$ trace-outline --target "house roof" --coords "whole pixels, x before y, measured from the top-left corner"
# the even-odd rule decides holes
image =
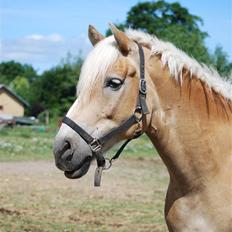
[[[4,90],[16,100],[25,107],[28,107],[29,105],[30,104],[21,97],[14,92],[9,88],[2,84],[0,84],[0,92]]]

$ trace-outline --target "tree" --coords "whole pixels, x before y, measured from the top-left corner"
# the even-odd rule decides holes
[[[8,86],[9,87],[20,96],[24,98],[30,105],[30,109],[26,112],[30,115],[36,116],[40,113],[45,110],[49,110],[51,112],[51,116],[60,115],[64,115],[74,101],[76,97],[76,85],[80,74],[81,66],[83,62],[80,53],[77,57],[73,57],[69,52],[66,58],[62,59],[60,63],[56,66],[44,72],[40,75],[38,75],[31,65],[23,64],[14,61],[4,62],[0,63],[0,83]]]
[[[31,65],[25,64],[24,65],[14,61],[8,61],[6,62],[2,62],[0,65],[0,83],[2,83],[8,85],[18,76],[22,76],[26,78],[29,82],[33,82],[36,79],[37,75],[36,71],[34,69]]]
[[[159,38],[171,42],[191,56],[195,57],[198,61],[203,62],[207,64],[211,63],[211,58],[207,48],[204,43],[204,39],[208,36],[206,32],[201,31],[200,26],[204,23],[200,17],[190,14],[188,10],[180,5],[178,2],[172,3],[165,2],[164,0],[160,0],[156,1],[146,2],[139,3],[131,8],[127,14],[126,22],[119,24],[119,28],[128,28],[139,29],[148,33],[156,35]],[[109,31],[106,32],[109,34]]]
[[[32,101],[33,108],[33,112],[39,112],[36,107],[37,105],[41,109],[45,109],[49,110],[52,114],[52,116],[59,115],[64,115],[74,101],[76,97],[76,87],[77,81],[79,77],[82,63],[82,58],[79,57],[75,58],[70,58],[70,53],[67,58],[68,59],[63,59],[61,63],[55,67],[49,70],[44,72],[37,80],[33,82],[32,86],[32,90],[34,93],[34,98]]]
[[[223,77],[228,78],[226,79],[232,78],[232,62],[229,62],[228,57],[228,56],[221,46],[217,46],[215,49],[213,56],[212,54],[213,65]]]
[[[199,28],[199,23],[202,24],[203,22],[201,18],[197,16],[190,14],[188,10],[180,5],[178,2],[173,3],[169,3],[162,0],[157,1],[139,3],[133,7],[132,7],[127,16],[126,25],[135,29],[143,29],[150,33],[152,33],[163,36],[164,34],[163,32],[167,30],[168,31],[167,27],[179,25],[186,29],[187,31],[198,32],[204,37],[206,34],[205,32],[201,32]]]
[[[17,76],[10,84],[10,88],[20,96],[27,101],[30,101],[31,95],[30,90],[30,86],[29,82],[26,77],[21,76]]]

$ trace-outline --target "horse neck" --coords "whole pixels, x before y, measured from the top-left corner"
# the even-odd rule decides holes
[[[188,189],[193,187],[196,179],[206,178],[210,178],[216,175],[220,172],[221,167],[229,159],[232,148],[231,140],[232,136],[231,124],[232,118],[230,107],[224,102],[219,103],[219,97],[213,96],[211,91],[198,79],[194,77],[190,78],[187,70],[183,70],[183,83],[181,85],[171,77],[167,68],[163,68],[158,56],[154,57],[149,72],[155,91],[148,97],[154,102],[151,123],[147,133],[151,140],[155,146],[168,169],[172,180],[180,184],[183,188]],[[230,159],[230,166],[232,160]]]

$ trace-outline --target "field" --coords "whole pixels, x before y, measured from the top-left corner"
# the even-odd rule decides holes
[[[56,132],[54,129],[42,130],[28,128],[0,129],[0,172],[1,176],[0,189],[0,232],[19,232],[23,231],[28,232],[52,232],[56,231],[61,232],[76,232],[82,231],[93,232],[97,231],[101,232],[144,231],[167,231],[164,219],[163,213],[165,193],[168,181],[168,174],[162,162],[156,153],[151,144],[145,136],[131,143],[117,162],[115,162],[111,170],[103,173],[102,182],[102,186],[98,188],[93,187],[93,177],[95,162],[91,167],[90,171],[82,178],[78,180],[70,180],[65,178],[62,172],[55,168],[52,153],[52,142]]]

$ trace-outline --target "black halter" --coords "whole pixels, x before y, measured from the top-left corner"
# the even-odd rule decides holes
[[[97,163],[97,168],[95,172],[95,176],[94,183],[95,186],[100,186],[101,178],[102,171],[110,168],[114,160],[118,158],[125,147],[131,140],[139,137],[143,133],[142,128],[140,124],[145,114],[149,113],[146,102],[146,94],[147,90],[144,70],[144,53],[142,47],[136,42],[138,46],[139,50],[140,64],[140,78],[138,98],[136,106],[133,114],[125,121],[121,125],[116,128],[114,128],[100,138],[94,138],[87,132],[77,124],[69,118],[65,116],[63,119],[63,123],[67,124],[70,127],[77,133],[78,133],[83,140],[89,145],[93,153],[96,157]],[[109,164],[110,165],[106,166],[106,159],[102,153],[102,149],[106,143],[112,139],[115,136],[126,131],[134,124],[137,124],[138,126],[134,133],[133,137],[125,141],[113,157],[109,160]]]

